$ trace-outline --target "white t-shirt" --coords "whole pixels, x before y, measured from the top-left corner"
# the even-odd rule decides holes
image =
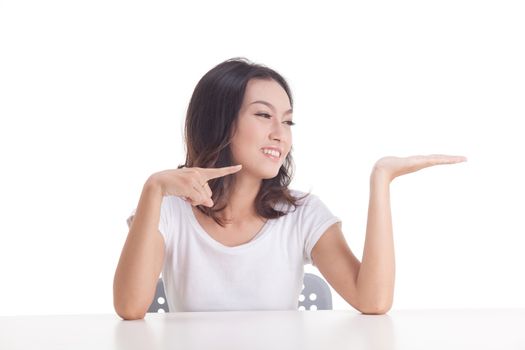
[[[191,204],[176,196],[164,196],[161,205],[159,228],[165,243],[165,256],[162,273],[169,311],[213,311],[248,310],[297,310],[298,298],[302,288],[305,264],[313,264],[310,254],[313,247],[324,232],[333,224],[340,221],[317,196],[311,194],[300,201],[296,209],[280,204],[273,208],[290,213],[275,219],[268,219],[256,236],[247,243],[233,247],[226,246],[213,239],[202,227],[197,220],[191,208]],[[293,197],[301,197],[306,193],[294,190],[290,190]]]

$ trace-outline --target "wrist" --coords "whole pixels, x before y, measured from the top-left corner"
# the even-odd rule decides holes
[[[371,182],[385,182],[389,184],[393,179],[394,177],[389,172],[382,168],[377,166],[374,166],[373,170],[372,170],[370,178]]]
[[[156,174],[152,174],[146,181],[144,185],[143,190],[146,191],[156,193],[160,195],[161,196],[163,196],[164,190],[162,184],[160,180]]]

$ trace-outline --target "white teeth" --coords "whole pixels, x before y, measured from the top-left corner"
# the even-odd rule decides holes
[[[263,153],[272,155],[273,156],[278,158],[280,157],[280,153],[278,151],[267,149],[262,149]]]

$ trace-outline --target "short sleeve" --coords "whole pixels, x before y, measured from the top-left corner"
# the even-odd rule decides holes
[[[311,257],[311,251],[319,239],[330,226],[337,222],[341,222],[341,219],[333,214],[323,202],[316,196],[312,194],[309,194],[306,201],[304,202],[300,219],[299,227],[304,240],[304,264],[311,264],[315,266]]]
[[[169,237],[172,230],[173,218],[173,203],[170,196],[164,196],[161,203],[160,212],[160,216],[159,220],[158,229],[163,237],[165,242],[168,242]],[[129,228],[130,227],[136,211],[136,208],[132,210],[132,211],[126,221]]]

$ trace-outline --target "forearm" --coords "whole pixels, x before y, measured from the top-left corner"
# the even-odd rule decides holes
[[[359,304],[365,313],[385,313],[390,309],[393,299],[395,272],[395,262],[389,188],[391,180],[386,174],[374,168],[370,180],[370,195],[365,243],[357,281]]]
[[[162,193],[156,184],[147,182],[144,186],[128,236],[121,254],[114,278],[114,303],[116,311],[121,315],[132,314],[137,318],[138,310],[146,309],[153,297],[150,292],[154,290],[162,264],[163,254],[162,240],[157,232],[160,213],[160,204],[162,200]]]

